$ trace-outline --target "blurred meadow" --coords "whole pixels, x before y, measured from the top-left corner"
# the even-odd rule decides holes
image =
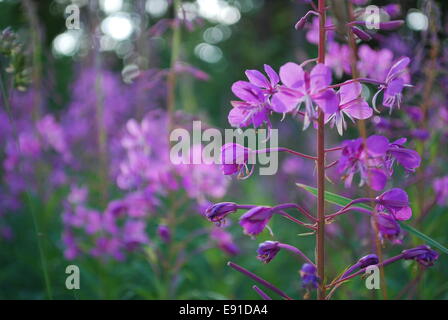
[[[262,70],[265,63],[277,70],[288,61],[298,62],[317,56],[317,46],[309,41],[312,25],[297,31],[293,25],[310,9],[306,1],[280,0],[38,0],[0,0],[0,67],[2,88],[0,106],[0,299],[259,299],[252,280],[228,267],[227,262],[232,261],[266,279],[293,297],[302,299],[307,293],[301,285],[299,271],[304,261],[285,251],[267,265],[257,260],[257,248],[261,242],[273,239],[299,247],[308,257],[314,257],[315,237],[284,219],[271,219],[268,230],[255,237],[244,235],[236,217],[229,216],[221,229],[208,221],[202,214],[211,203],[224,202],[273,206],[296,201],[314,213],[317,200],[295,183],[316,186],[314,163],[281,154],[276,176],[254,176],[242,181],[222,175],[219,165],[188,165],[177,167],[169,163],[169,130],[177,126],[190,129],[193,118],[212,128],[229,129],[228,116],[234,96],[231,89],[233,83],[246,78],[243,71],[250,69]],[[405,96],[400,110],[394,110],[387,123],[377,115],[365,121],[369,133],[383,134],[392,141],[404,136],[422,158],[422,166],[412,175],[398,168],[393,183],[408,192],[413,215],[408,224],[448,247],[447,181],[443,190],[433,188],[436,180],[448,176],[446,143],[448,139],[448,42],[448,3],[444,1],[372,1],[376,5],[400,4],[399,18],[406,21],[401,28],[392,32],[380,32],[368,45],[374,50],[388,50],[394,61],[404,55],[411,56],[411,82],[416,88]],[[425,270],[413,261],[403,260],[385,268],[384,290],[367,290],[362,279],[356,278],[339,288],[332,299],[448,299],[448,256],[432,246],[441,255],[434,266]],[[374,252],[375,242],[368,219],[362,214],[354,213],[326,226],[326,270],[329,281],[361,257]],[[315,131],[312,127],[303,132],[301,121],[276,114],[271,119],[273,128],[279,128],[279,146],[315,154]],[[365,194],[365,187],[360,187],[357,180],[348,188],[329,173],[327,190],[353,199]],[[384,258],[425,242],[405,231],[402,244],[385,241],[381,245]],[[341,141],[358,137],[358,127],[350,123],[342,139],[333,128],[327,130],[327,146],[335,146]],[[66,268],[71,264],[80,268],[80,290],[66,289]],[[70,4],[80,9],[79,29],[68,30],[66,25]],[[429,110],[425,127],[414,120],[412,111],[423,107]],[[345,7],[347,1],[330,1],[335,8]],[[342,36],[335,36],[340,44],[347,40]],[[336,79],[348,80],[343,71]],[[425,87],[433,75],[431,88]],[[328,204],[329,211],[338,207]],[[334,70],[341,66],[336,60]]]

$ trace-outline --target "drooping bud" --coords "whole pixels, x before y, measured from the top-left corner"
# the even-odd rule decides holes
[[[261,261],[265,263],[269,263],[272,259],[274,259],[277,254],[280,250],[280,247],[277,245],[280,244],[276,241],[265,241],[259,245],[257,252],[258,254],[257,258]]]

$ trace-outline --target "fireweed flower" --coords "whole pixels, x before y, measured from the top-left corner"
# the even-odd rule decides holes
[[[382,212],[378,212],[375,219],[373,216],[371,220],[372,224],[374,224],[376,220],[376,225],[378,229],[379,236],[382,241],[386,239],[390,241],[395,244],[401,244],[401,228],[399,224],[393,216],[389,214]]]
[[[379,263],[379,259],[377,255],[375,254],[369,254],[359,259],[358,262],[353,265],[347,269],[339,279],[343,279],[355,271],[368,267],[368,266],[375,265]]]
[[[421,160],[417,152],[407,149],[403,147],[405,140],[401,139],[391,144],[386,137],[378,135],[372,135],[364,142],[362,138],[346,141],[344,142],[341,156],[338,165],[338,169],[347,187],[351,185],[353,178],[356,173],[360,173],[360,185],[367,183],[374,191],[382,191],[386,185],[388,179],[393,173],[393,165],[395,161],[404,167],[407,171],[412,172],[420,165]]]
[[[235,255],[239,254],[240,250],[233,240],[232,235],[221,228],[213,228],[211,231],[210,235],[212,239],[214,239],[217,243],[219,248],[227,254],[232,256]]]
[[[281,113],[286,113],[294,111],[299,111],[302,104],[305,104],[305,109],[304,130],[308,127],[311,122],[317,118],[317,112],[314,105],[316,105],[325,113],[331,114],[337,111],[338,107],[338,97],[333,89],[328,88],[332,81],[331,69],[323,64],[318,64],[309,72],[305,72],[301,66],[295,63],[289,62],[280,68],[280,78],[284,86],[279,87],[279,92],[272,97],[272,107],[274,111]]]
[[[429,246],[425,245],[422,245],[412,249],[405,250],[401,253],[404,255],[404,259],[407,260],[414,260],[418,262],[420,264],[425,267],[428,267],[433,266],[434,262],[438,259],[439,255],[436,251],[432,250]]]
[[[347,125],[344,116],[346,116],[353,121],[356,119],[362,120],[370,118],[373,114],[373,110],[369,106],[367,102],[361,97],[362,89],[362,85],[358,82],[343,85],[337,94],[338,101],[338,110],[332,114],[326,114],[326,122],[330,123],[331,127],[336,126],[338,132],[342,137],[343,131],[347,129]]]
[[[230,175],[237,174],[238,177],[242,178],[246,178],[250,176],[253,172],[253,167],[249,171],[248,163],[253,153],[251,149],[245,147],[238,144],[232,143],[228,143],[221,147],[222,172],[226,175]]]
[[[264,69],[268,77],[268,78],[259,71],[257,70],[247,70],[245,73],[250,83],[262,89],[266,95],[271,95],[276,93],[278,84],[279,84],[280,80],[278,73],[270,66],[265,64]]]
[[[391,112],[396,105],[400,109],[402,98],[402,92],[405,86],[411,86],[410,84],[406,84],[404,74],[406,73],[408,65],[410,64],[410,58],[406,57],[402,57],[391,67],[386,77],[384,85],[380,85],[379,91],[374,95],[373,100],[373,108],[377,111],[376,105],[376,101],[379,94],[384,90],[383,105],[389,108]]]
[[[405,168],[408,172],[414,172],[416,168],[420,167],[421,161],[421,157],[416,151],[404,148],[404,144],[406,143],[407,139],[402,137],[401,139],[389,144],[387,161],[387,165],[390,171],[395,161],[396,161]]]
[[[229,124],[236,128],[246,127],[252,124],[256,128],[261,126],[266,122],[270,128],[269,114],[271,112],[269,104],[269,100],[262,89],[251,83],[244,81],[238,81],[232,85],[232,92],[243,101],[231,101],[233,108],[229,113],[228,118]]]
[[[384,159],[386,155],[389,143],[387,138],[377,135],[373,135],[366,139],[365,144],[362,138],[346,141],[344,142],[341,156],[339,160],[338,169],[339,173],[343,174],[342,178],[345,182],[346,187],[350,186],[356,173],[360,173],[360,187],[366,183],[374,190],[378,191],[384,189],[388,178],[386,170],[380,166],[384,166]]]
[[[244,228],[244,233],[248,235],[253,236],[260,234],[264,229],[271,218],[273,216],[274,212],[271,207],[258,206],[251,209],[241,216],[239,223]]]
[[[371,265],[374,265],[379,263],[379,259],[377,255],[375,254],[370,254],[365,256],[360,259],[359,260],[357,264],[359,265],[358,267],[362,269],[363,268],[365,268]]]
[[[168,243],[171,241],[171,232],[170,228],[166,225],[159,225],[157,229],[157,233],[159,237],[163,242]]]
[[[435,192],[435,198],[437,203],[441,206],[443,206],[447,204],[448,194],[448,176],[445,177],[434,179],[433,186],[433,188]]]
[[[280,250],[279,243],[276,241],[265,241],[259,245],[257,252],[258,253],[257,258],[261,261],[265,263],[269,263],[272,259],[274,259],[277,254]]]
[[[316,289],[319,285],[320,280],[317,275],[317,268],[313,265],[308,263],[304,263],[300,271],[300,274],[302,282],[302,286],[307,289]]]
[[[235,203],[228,202],[225,202],[221,203],[215,204],[211,206],[205,211],[205,215],[209,221],[217,223],[221,223],[226,217],[228,215],[234,213],[238,210],[238,205]]]
[[[382,194],[375,199],[377,204],[376,206],[376,210],[381,211],[386,211],[393,215],[397,220],[409,220],[412,216],[412,211],[409,205],[409,201],[407,193],[403,190],[398,188],[394,188]]]

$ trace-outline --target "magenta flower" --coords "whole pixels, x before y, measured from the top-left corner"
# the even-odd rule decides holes
[[[251,209],[241,216],[239,223],[244,228],[244,233],[248,235],[253,236],[260,234],[264,229],[274,213],[271,207],[258,206]]]
[[[389,214],[383,212],[379,212],[376,216],[376,223],[378,230],[379,235],[381,240],[387,239],[388,240],[395,244],[401,244],[401,228],[399,224],[393,216]]]
[[[341,156],[339,160],[338,169],[343,176],[346,187],[350,186],[353,180],[355,174],[360,173],[360,185],[367,183],[372,189],[378,191],[384,189],[388,179],[387,172],[384,168],[384,161],[389,144],[388,139],[382,136],[374,135],[368,138],[367,137],[365,144],[363,143],[363,139],[361,138],[344,142]]]
[[[228,215],[234,213],[238,210],[238,205],[234,203],[228,202],[225,202],[221,203],[215,204],[211,206],[205,211],[205,215],[209,221],[217,223],[219,223],[224,220],[227,216]]]
[[[358,263],[357,263],[359,268],[365,268],[371,265],[375,265],[379,263],[379,259],[377,255],[375,254],[369,254],[359,259]]]
[[[268,77],[268,78],[259,71],[257,70],[247,70],[245,73],[250,83],[262,89],[266,95],[271,95],[276,93],[278,84],[279,84],[280,80],[279,76],[275,70],[270,66],[265,64],[264,69]]]
[[[249,177],[253,171],[253,167],[249,171],[248,163],[251,156],[252,150],[238,144],[232,143],[228,143],[221,147],[222,172],[226,175],[231,175],[236,174],[240,177]]]
[[[442,206],[447,204],[448,196],[448,176],[443,177],[435,179],[433,183],[433,188],[435,192],[435,198],[437,203]]]
[[[390,144],[388,150],[388,166],[390,169],[396,161],[405,168],[408,172],[414,172],[416,168],[420,167],[421,161],[421,157],[416,151],[404,148],[403,144],[405,144],[407,140],[406,138],[402,138]]]
[[[316,289],[319,285],[320,280],[317,275],[317,268],[313,265],[309,263],[304,263],[300,271],[301,281],[302,279],[302,285],[304,288],[311,289]]]
[[[170,228],[166,225],[159,225],[157,229],[157,234],[161,240],[165,243],[169,243],[171,240],[171,232]]]
[[[343,174],[346,186],[350,186],[355,174],[359,173],[361,180],[360,185],[366,183],[374,190],[379,191],[383,190],[386,185],[388,179],[393,173],[393,165],[396,161],[408,171],[413,172],[420,165],[421,159],[417,152],[403,148],[405,139],[401,139],[391,143],[385,136],[373,135],[366,139],[365,145],[362,138],[343,142],[342,154],[338,166],[339,173]]]
[[[410,84],[406,84],[404,76],[406,72],[407,68],[410,63],[410,58],[406,57],[402,57],[391,67],[386,77],[384,85],[380,85],[380,89],[375,95],[373,99],[373,106],[376,111],[376,99],[380,92],[384,91],[383,104],[386,107],[390,108],[391,112],[393,110],[394,106],[398,106],[400,109],[402,98],[402,92],[405,86],[411,86]]]
[[[305,104],[305,115],[304,130],[308,127],[311,121],[317,119],[317,112],[315,106],[316,105],[325,113],[331,114],[337,111],[338,107],[338,99],[336,94],[333,89],[328,88],[332,81],[331,69],[323,64],[318,64],[309,72],[305,72],[300,65],[290,62],[280,68],[280,77],[284,86],[279,87],[279,92],[272,97],[272,107],[274,111],[281,113],[285,113],[293,111],[299,111],[302,104]]]
[[[362,89],[362,85],[358,82],[343,85],[337,94],[338,102],[338,108],[336,112],[332,114],[326,114],[326,122],[330,123],[331,127],[336,126],[338,132],[342,137],[343,131],[347,129],[347,125],[344,116],[346,116],[353,121],[356,119],[362,120],[370,118],[373,114],[373,110],[369,106],[367,102],[361,97]]]
[[[233,240],[232,235],[221,228],[213,228],[210,234],[212,239],[214,239],[217,243],[219,248],[223,251],[229,255],[234,256],[232,255],[237,255],[240,251],[238,247]]]
[[[398,188],[394,188],[376,197],[376,209],[379,211],[386,211],[393,215],[397,220],[409,220],[412,216],[412,210],[409,205],[409,201],[407,193],[403,190]]]
[[[258,246],[257,253],[258,253],[257,258],[261,261],[265,263],[269,263],[272,259],[274,259],[277,254],[280,250],[279,243],[276,241],[265,241]]]
[[[438,259],[439,255],[436,251],[432,250],[429,246],[425,245],[422,245],[412,249],[405,250],[401,253],[404,255],[404,259],[407,260],[414,260],[421,264],[422,266],[427,267],[433,266],[434,262]]]
[[[244,81],[238,81],[232,85],[232,92],[243,101],[231,101],[233,108],[229,113],[228,118],[229,124],[237,128],[246,127],[252,124],[256,128],[261,126],[266,122],[270,127],[269,121],[270,107],[268,98],[264,93],[264,91],[254,84]]]

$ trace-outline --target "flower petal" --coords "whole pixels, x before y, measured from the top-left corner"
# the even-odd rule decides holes
[[[270,87],[270,83],[268,80],[260,71],[256,70],[246,70],[246,72],[245,73],[250,82],[251,83],[261,88],[268,88]]]
[[[280,78],[284,85],[285,85],[290,88],[299,88],[304,86],[305,84],[305,73],[302,67],[295,63],[290,62],[283,65],[280,69]]]

